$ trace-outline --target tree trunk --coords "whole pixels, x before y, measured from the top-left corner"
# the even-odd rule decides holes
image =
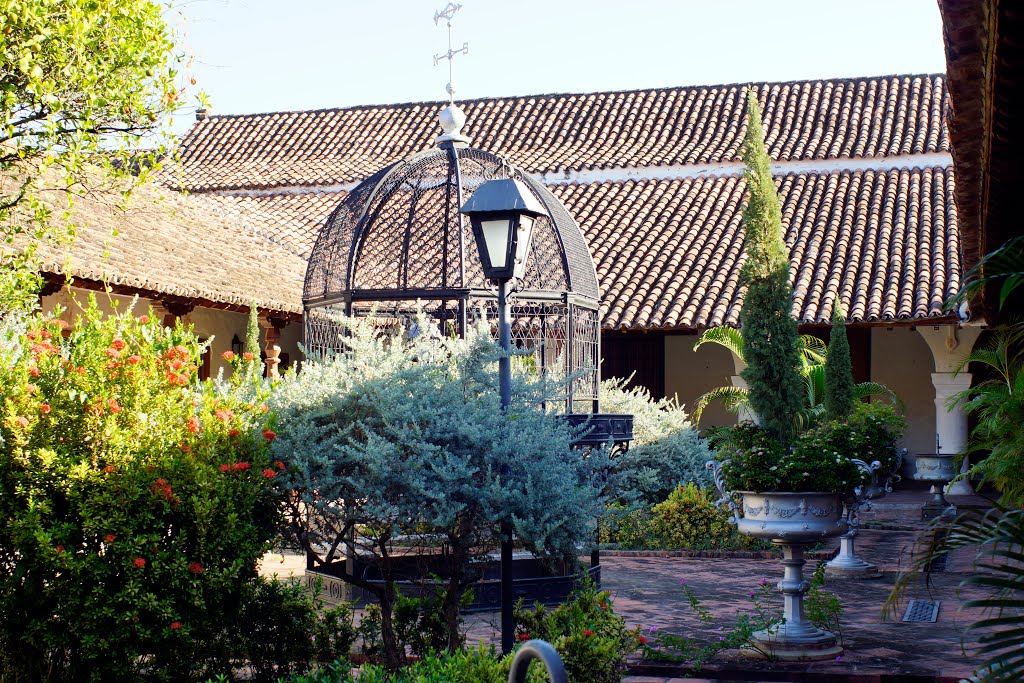
[[[386,579],[385,588],[380,597],[381,621],[381,634],[384,650],[384,663],[386,668],[391,671],[397,671],[405,662],[405,654],[404,649],[398,641],[394,628],[393,617],[395,598],[394,580]]]

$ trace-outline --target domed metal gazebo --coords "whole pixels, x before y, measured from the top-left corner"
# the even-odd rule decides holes
[[[524,277],[515,283],[510,301],[513,346],[533,352],[537,368],[561,376],[577,373],[566,406],[566,413],[598,413],[598,371],[600,355],[599,289],[593,261],[582,231],[560,201],[543,185],[493,153],[469,147],[460,132],[462,113],[452,105],[441,113],[445,134],[438,138],[438,146],[391,165],[359,184],[328,218],[314,246],[304,282],[305,347],[318,352],[341,349],[342,340],[337,316],[374,314],[380,325],[408,333],[415,312],[420,309],[434,321],[437,333],[465,335],[468,325],[484,315],[496,330],[496,290],[485,277],[468,221],[459,209],[482,183],[498,177],[520,178],[547,212],[535,220]]]

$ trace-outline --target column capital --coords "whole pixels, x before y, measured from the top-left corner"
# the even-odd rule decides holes
[[[967,326],[961,327],[955,323],[930,326],[926,324],[918,325],[917,330],[927,343],[932,353],[935,370],[939,373],[952,373],[963,360],[971,351],[983,328],[976,326]]]

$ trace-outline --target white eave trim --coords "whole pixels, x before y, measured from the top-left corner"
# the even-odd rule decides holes
[[[647,180],[693,179],[705,177],[742,175],[745,165],[739,161],[710,164],[695,164],[579,170],[570,170],[533,174],[547,185],[572,184],[585,184]],[[952,165],[952,156],[946,152],[894,156],[786,161],[774,161],[771,165],[772,174],[778,175],[817,173],[824,174],[836,172],[869,170],[884,171],[898,169],[944,167]]]

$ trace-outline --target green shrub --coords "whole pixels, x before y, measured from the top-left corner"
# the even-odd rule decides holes
[[[612,462],[614,469],[609,485],[611,496],[623,502],[651,505],[663,500],[679,484],[694,482],[700,485],[711,485],[711,479],[704,465],[711,457],[710,450],[690,421],[683,407],[672,398],[654,399],[644,387],[625,388],[625,380],[617,378],[603,381],[599,390],[603,412],[632,414],[634,418],[634,438],[627,451],[616,456]]]
[[[279,519],[279,496],[274,485],[279,466],[268,460],[271,420],[262,404],[267,390],[248,364],[239,362],[230,384],[199,383],[196,374],[202,347],[185,327],[165,328],[150,316],[101,315],[93,299],[72,328],[60,321],[32,318],[24,330],[6,330],[0,351],[0,553],[4,568],[0,575],[0,666],[4,680],[130,680],[145,668],[153,679],[183,681],[223,669],[234,651],[221,626],[237,614],[245,587],[256,578],[256,563],[269,546]]]
[[[449,636],[443,610],[443,590],[439,588],[434,594],[421,597],[406,596],[396,587],[392,618],[395,634],[402,652],[420,657],[448,648]],[[383,650],[381,622],[382,618],[380,604],[372,604],[367,607],[358,629],[358,634],[362,640],[362,651],[372,660],[379,660]],[[473,601],[472,591],[467,591],[462,598],[462,608]],[[460,648],[466,635],[460,630]],[[460,616],[459,625],[463,622]]]
[[[329,661],[348,658],[355,639],[352,610],[346,605],[325,609],[298,580],[284,582],[261,578],[248,584],[243,594],[237,627],[231,635],[238,648],[237,657],[250,663],[254,681],[275,682],[279,676],[305,671],[312,661]]]
[[[626,506],[618,502],[614,502],[608,505],[601,520],[600,531],[600,540],[602,544],[614,544],[625,549],[645,548],[649,546],[651,534],[650,529],[651,512],[649,508],[643,507]]]
[[[717,506],[713,494],[692,484],[677,487],[665,501],[653,507],[649,527],[650,537],[654,547],[668,549],[713,550],[752,546],[751,538],[739,535],[730,520],[730,513]]]
[[[853,410],[846,422],[859,433],[860,451],[855,456],[869,463],[877,459],[881,464],[880,472],[884,474],[893,473],[898,456],[897,445],[907,427],[907,421],[891,403],[880,401],[868,403],[859,401],[854,404]]]
[[[521,600],[515,610],[517,640],[541,639],[550,642],[562,657],[571,681],[594,683],[617,683],[624,678],[626,656],[638,648],[637,634],[626,629],[623,618],[615,614],[610,594],[606,591],[599,591],[591,582],[572,595],[568,602],[549,609],[539,604],[532,609],[525,608]]]

